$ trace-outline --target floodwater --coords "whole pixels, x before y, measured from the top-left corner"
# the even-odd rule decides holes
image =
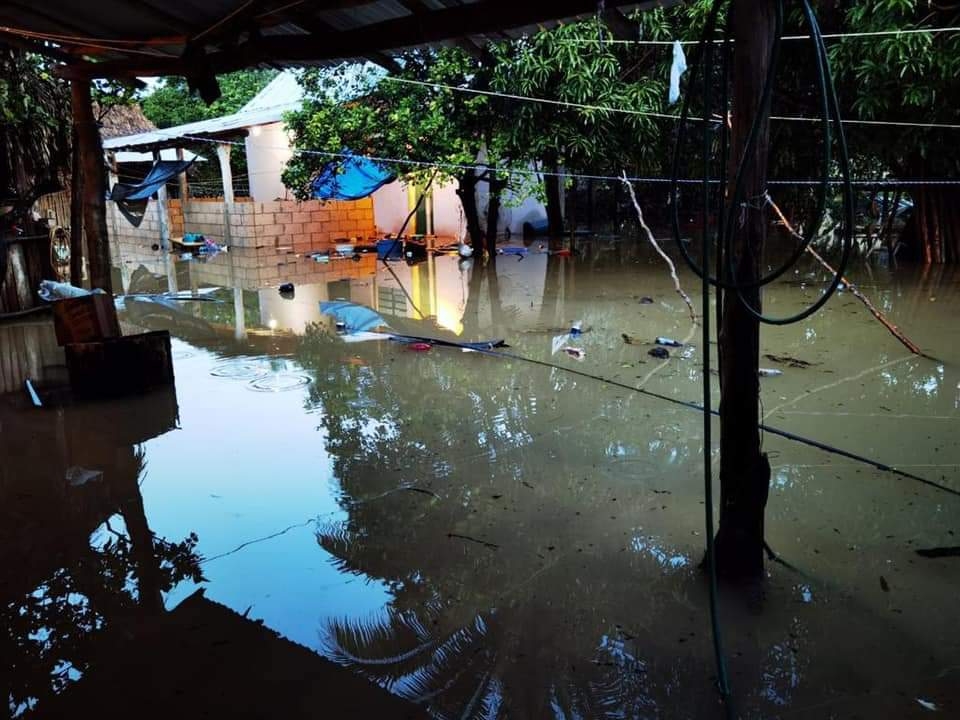
[[[162,281],[179,290],[222,284],[207,300],[145,309],[132,302],[121,315],[126,330],[169,328],[174,336],[175,398],[137,400],[65,415],[22,410],[2,420],[4,517],[7,619],[37,613],[34,621],[12,623],[11,712],[41,711],[51,688],[67,693],[101,662],[124,663],[122,644],[108,661],[93,651],[116,606],[159,593],[168,611],[203,586],[206,596],[444,718],[721,718],[704,574],[697,568],[704,551],[702,419],[698,413],[567,369],[697,403],[701,396],[703,347],[660,259],[634,244],[594,241],[578,257],[500,256],[492,267],[440,256],[419,264],[336,261],[324,266],[305,258],[229,254],[172,268]],[[765,432],[773,474],[766,521],[767,542],[791,566],[770,562],[761,588],[720,587],[720,625],[736,716],[747,718],[957,717],[960,713],[960,560],[919,556],[916,549],[960,545],[960,496]],[[763,329],[761,365],[783,373],[761,379],[763,414],[769,424],[960,489],[960,273],[858,265],[850,273],[863,291],[935,360],[912,356],[846,291],[802,324]],[[340,298],[372,308],[398,333],[462,340],[505,339],[501,357],[443,346],[419,353],[391,340],[345,343],[319,303]],[[768,312],[787,315],[818,297],[821,275],[805,263],[764,295]],[[161,578],[144,582],[143,536],[154,533]],[[105,476],[62,490],[64,465],[102,470]],[[83,509],[63,509],[73,493],[114,479],[124,488],[87,494]],[[684,341],[665,361],[647,355],[656,335]],[[60,490],[24,490],[17,482],[54,471]],[[78,570],[82,557],[99,557],[99,581]],[[159,259],[126,258],[125,282],[140,261],[161,272]],[[698,283],[681,269],[683,286],[698,305]],[[293,298],[280,297],[275,286],[288,279],[297,284]],[[202,583],[188,577],[192,553],[199,555]],[[69,543],[58,535],[69,522]]]

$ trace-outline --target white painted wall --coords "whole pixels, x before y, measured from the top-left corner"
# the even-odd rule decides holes
[[[254,201],[265,202],[281,199],[292,199],[292,194],[282,183],[281,176],[286,164],[292,155],[290,143],[282,122],[277,122],[250,128],[245,142],[249,177],[250,196]]]
[[[375,225],[385,234],[397,233],[411,210],[416,198],[411,199],[409,185],[397,180],[378,189],[373,195]],[[444,239],[460,239],[465,232],[461,218],[461,207],[459,199],[456,195],[456,183],[451,182],[444,184],[435,183],[432,187],[432,196],[423,202],[432,202],[433,223],[432,234]],[[404,234],[423,234],[424,228],[414,228],[413,219]]]
[[[502,195],[498,225],[498,234],[503,235],[508,230],[513,237],[522,234],[522,227],[525,222],[536,224],[545,220],[547,216],[545,205],[535,198],[529,197],[522,198],[508,190]],[[485,228],[489,196],[487,183],[483,182],[477,184],[476,192],[478,208],[481,219],[481,226]]]
[[[378,232],[385,234],[393,234],[398,231],[409,211],[406,185],[397,180],[383,186],[372,194],[374,210],[374,222]]]
[[[449,182],[439,186],[435,183],[433,190],[433,233],[439,237],[453,239],[459,241],[466,235],[465,221],[461,219],[462,209],[460,200],[456,193],[456,182]]]
[[[465,238],[466,230],[460,200],[456,193],[456,183],[452,181],[441,185],[435,184],[433,188],[433,233],[439,237],[459,240]],[[400,181],[396,181],[379,189],[373,194],[375,223],[382,233],[397,233],[410,210],[411,205],[408,186]],[[522,227],[525,222],[537,223],[546,219],[546,207],[536,198],[525,198],[521,200],[508,191],[502,201],[498,230],[498,234],[504,234],[507,229],[515,236],[522,233]],[[488,201],[487,184],[480,182],[477,187],[477,202],[481,217],[481,225],[485,227],[485,215]],[[419,233],[423,229],[415,229]]]

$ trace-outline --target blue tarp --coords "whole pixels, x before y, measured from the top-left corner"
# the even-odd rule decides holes
[[[383,326],[387,324],[383,317],[368,307],[343,300],[320,302],[320,309],[322,313],[331,315],[338,321],[344,323],[347,332],[360,332],[370,330],[376,327]]]
[[[134,226],[139,227],[146,208],[147,201],[168,181],[189,168],[194,160],[187,161],[155,161],[145,178],[137,184],[117,183],[113,188],[110,195],[110,199],[116,202],[119,208],[124,215]]]
[[[318,199],[329,200],[358,200],[370,195],[383,185],[393,181],[396,177],[371,160],[347,154],[347,156],[327,164],[313,182],[313,196]]]

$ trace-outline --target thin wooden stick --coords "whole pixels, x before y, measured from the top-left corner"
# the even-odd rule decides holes
[[[696,325],[697,321],[696,314],[692,303],[689,297],[683,290],[680,285],[679,279],[674,264],[667,254],[664,252],[656,241],[650,229],[645,222],[642,210],[637,199],[632,185],[627,178],[626,171],[622,172],[622,181],[626,186],[629,192],[633,204],[636,210],[641,227],[645,232],[650,243],[667,264],[677,292],[687,305],[692,322]]]
[[[845,277],[841,276],[841,280],[854,296],[858,298],[878,321],[886,327],[892,335],[898,339],[911,353],[929,358],[931,357],[925,353],[902,332],[898,327],[888,320],[864,294],[852,283]],[[773,199],[768,194],[767,199],[770,205],[788,232],[796,238],[803,240],[804,239],[793,227]],[[835,274],[836,270],[809,244],[805,249],[829,272]]]

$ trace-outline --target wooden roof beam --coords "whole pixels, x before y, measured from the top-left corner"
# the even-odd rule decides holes
[[[225,72],[269,61],[294,64],[304,62],[330,60],[372,52],[381,52],[479,34],[495,33],[503,29],[537,24],[559,17],[571,17],[596,11],[596,4],[591,0],[555,0],[548,4],[518,2],[514,0],[490,0],[430,12],[417,16],[411,15],[323,36],[264,36],[253,38],[237,47],[207,55],[211,67],[217,72]],[[125,77],[141,75],[185,75],[191,70],[182,60],[152,61],[132,58],[100,63],[79,63],[62,69],[59,74],[65,77]],[[624,0],[607,0],[608,5],[632,5],[637,3]]]

